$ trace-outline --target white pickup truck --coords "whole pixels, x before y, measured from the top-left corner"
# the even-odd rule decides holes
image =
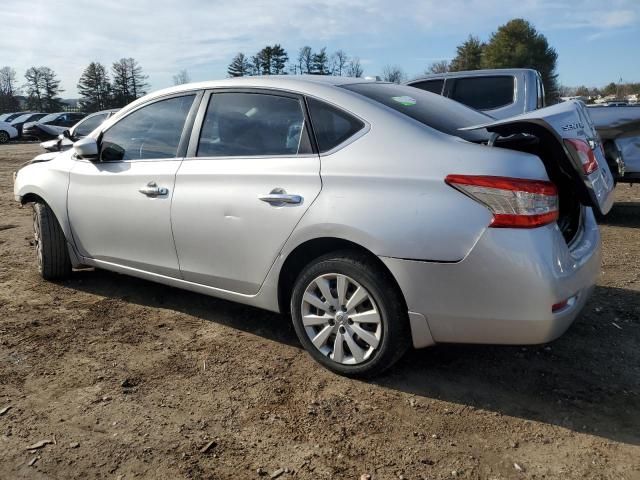
[[[545,107],[545,94],[543,84],[539,73],[532,69],[489,69],[487,70],[461,71],[427,75],[407,82],[408,85],[448,97],[498,119],[507,118]],[[640,106],[608,107],[600,107],[594,106],[587,109],[602,142],[609,168],[617,181],[633,183],[640,182]]]

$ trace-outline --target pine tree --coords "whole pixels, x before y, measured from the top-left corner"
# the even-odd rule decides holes
[[[108,74],[105,66],[97,62],[91,62],[84,71],[77,85],[78,92],[81,94],[80,104],[83,110],[88,112],[92,112],[107,109],[111,101],[110,97],[111,87]]]
[[[26,71],[25,76],[26,80],[25,89],[28,97],[27,102],[28,108],[39,111],[48,112],[53,112],[61,108],[61,102],[57,95],[63,91],[60,87],[60,81],[57,79],[54,71],[48,67],[31,67]]]
[[[326,47],[323,47],[319,52],[312,55],[311,68],[311,73],[315,75],[327,75],[330,73],[328,63],[330,62],[326,53]]]
[[[271,62],[272,70],[273,74],[280,74],[278,75],[286,74],[286,65],[289,59],[286,51],[282,48],[280,44],[276,44],[272,47],[271,54]]]
[[[484,50],[483,61],[483,68],[529,68],[538,70],[541,74],[548,103],[552,103],[558,97],[558,86],[556,68],[558,53],[549,45],[545,36],[537,31],[528,21],[521,19],[514,19],[501,26],[492,35]]]
[[[229,77],[239,77],[251,75],[251,65],[244,53],[240,52],[233,58],[227,70]]]
[[[457,47],[457,53],[455,58],[451,62],[449,69],[451,71],[460,71],[480,69],[482,66],[482,58],[485,45],[476,37],[469,35],[467,40]]]
[[[113,105],[117,107],[121,107],[146,94],[146,89],[148,85],[146,82],[148,76],[144,75],[141,67],[134,58],[123,58],[112,64],[112,72],[113,80],[112,85],[113,97]]]

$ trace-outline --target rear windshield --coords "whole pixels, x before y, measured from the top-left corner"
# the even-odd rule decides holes
[[[475,142],[486,141],[489,137],[488,132],[484,129],[472,131],[460,131],[458,129],[492,122],[494,118],[441,96],[412,87],[388,83],[361,83],[343,85],[342,88],[355,92],[395,110],[441,132]]]
[[[515,78],[512,76],[481,76],[479,77],[457,78],[453,80],[453,85],[450,98],[478,110],[489,110],[505,106],[514,102],[514,86]]]

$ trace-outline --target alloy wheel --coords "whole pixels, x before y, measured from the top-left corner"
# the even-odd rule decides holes
[[[383,327],[379,310],[371,294],[361,285],[349,276],[335,273],[330,273],[319,276],[308,284],[303,295],[301,307],[302,311],[302,323],[306,333],[312,343],[321,353],[337,363],[348,365],[354,365],[366,362],[382,343]]]

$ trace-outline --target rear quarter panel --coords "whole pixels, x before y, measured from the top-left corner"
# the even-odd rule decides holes
[[[548,179],[542,161],[531,155],[473,144],[438,132],[386,107],[366,113],[372,127],[368,133],[341,150],[321,157],[322,191],[294,232],[287,246],[291,250],[306,240],[327,236],[348,239],[381,256],[450,262],[458,261],[465,257],[492,219],[488,209],[447,185],[444,180],[448,174],[470,174],[508,176],[536,179]]]

